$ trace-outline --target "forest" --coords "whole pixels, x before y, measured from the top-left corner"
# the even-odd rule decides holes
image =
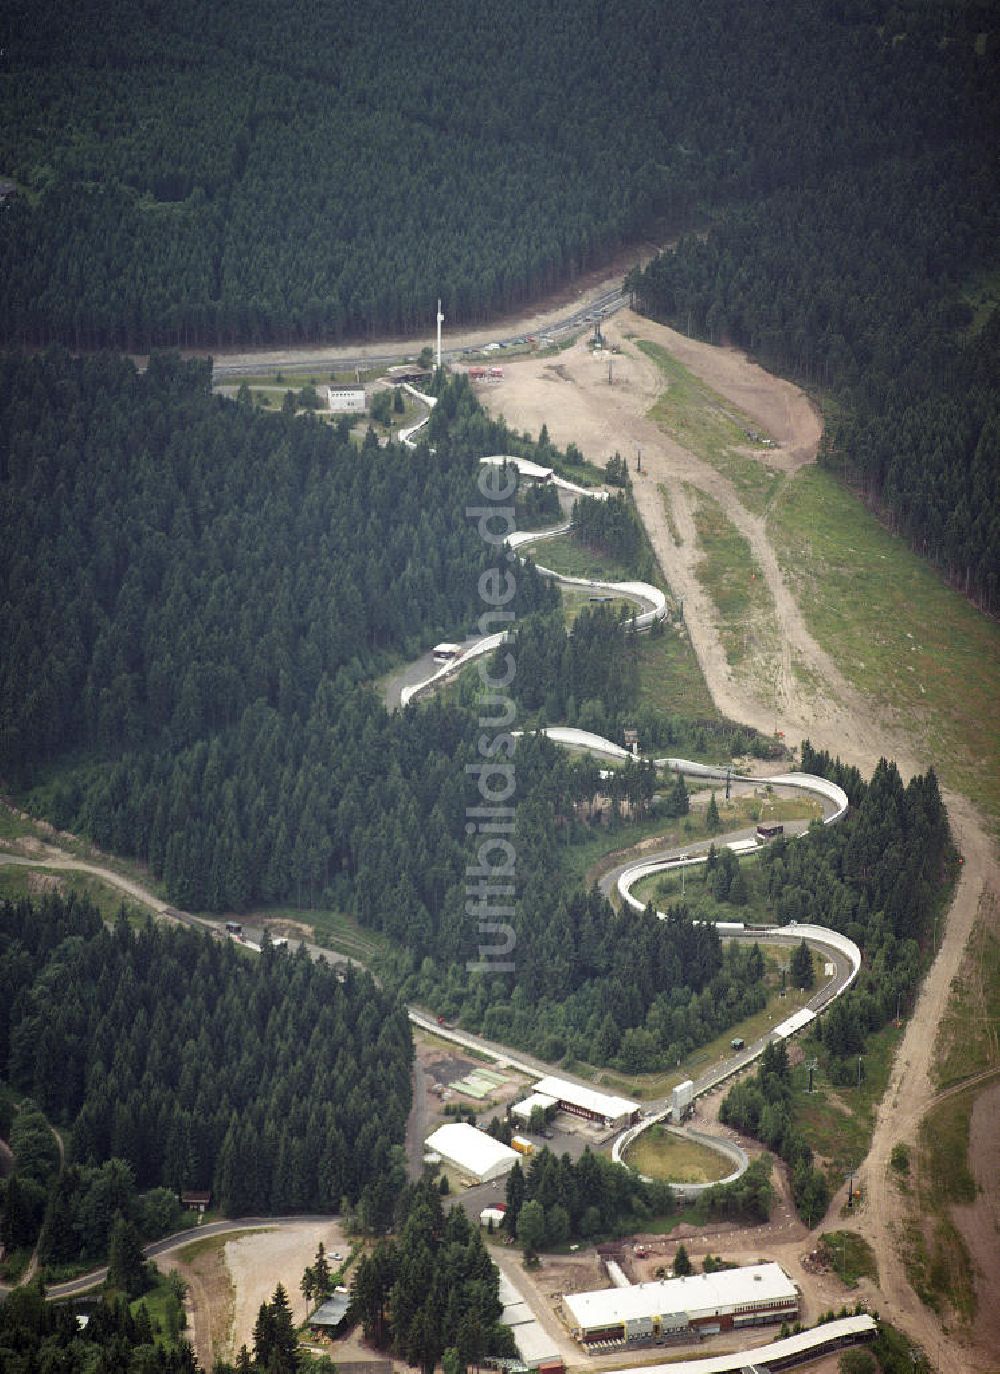
[[[323,11],[294,0],[277,15],[260,0],[187,1],[139,10],[122,0],[93,7],[57,0],[39,14],[15,0],[0,72],[0,173],[14,178],[20,194],[0,213],[0,331],[7,342],[126,347],[310,340],[428,328],[437,293],[449,322],[475,322],[534,298],[657,228],[668,233],[723,206],[765,202],[791,187],[830,183],[927,151],[927,180],[906,188],[905,210],[936,208],[933,177],[964,175],[962,200],[982,202],[992,174],[975,152],[988,133],[997,54],[995,10],[984,0],[930,8],[911,1],[795,0],[778,11],[743,0],[672,0],[669,25],[654,0],[629,5],[627,22],[598,0],[510,0],[501,44],[475,9],[454,0],[428,8],[406,0],[377,0],[362,9],[340,0]],[[952,147],[962,137],[972,144],[957,173],[946,166]]]
[[[758,1139],[779,1155],[789,1167],[792,1195],[797,1210],[807,1226],[812,1227],[826,1212],[830,1198],[829,1186],[824,1172],[813,1164],[813,1152],[793,1121],[791,1076],[786,1043],[776,1042],[767,1045],[754,1075],[738,1082],[727,1094],[720,1107],[719,1120],[745,1134]]]
[[[533,1154],[525,1169],[518,1162],[507,1176],[504,1231],[516,1237],[527,1256],[564,1245],[568,1240],[593,1240],[608,1235],[626,1235],[642,1229],[651,1217],[667,1215],[680,1205],[669,1184],[644,1179],[631,1170],[621,1168],[588,1148],[575,1163],[566,1154],[559,1158],[546,1148]],[[763,1156],[736,1183],[708,1188],[699,1203],[703,1217],[761,1221],[768,1219],[773,1197],[770,1181],[771,1161]]]
[[[68,1133],[68,1164],[61,1174],[46,1155],[26,1150],[5,1190],[2,1218],[6,1238],[25,1246],[38,1234],[41,1261],[57,1265],[96,1258],[104,1252],[116,1212],[141,1225],[150,1210],[148,1190],[211,1189],[216,1206],[229,1215],[341,1210],[355,1206],[363,1224],[379,1229],[389,1222],[403,1174],[400,1149],[410,1106],[412,1045],[406,1011],[365,973],[345,971],[265,945],[261,958],[249,959],[236,945],[193,930],[149,923],[135,932],[122,917],[108,930],[89,901],[54,894],[37,903],[25,900],[0,906],[2,1077]]]
[[[357,1264],[351,1287],[351,1306],[367,1340],[380,1350],[393,1354],[428,1374],[442,1361],[445,1372],[479,1366],[486,1356],[517,1358],[512,1331],[500,1321],[504,1307],[499,1298],[499,1274],[486,1248],[480,1227],[458,1206],[445,1213],[437,1183],[427,1178],[407,1188],[401,1198],[395,1238],[381,1242]]]
[[[974,3],[953,5],[827,6],[843,16],[845,40],[853,44],[859,62],[842,95],[851,101],[851,113],[797,125],[795,140],[803,164],[800,176],[759,185],[754,196],[734,197],[710,213],[707,233],[689,234],[643,269],[630,272],[626,283],[639,309],[713,342],[735,342],[773,370],[794,377],[831,403],[819,461],[850,482],[885,521],[942,569],[951,582],[993,615],[1000,605],[1000,318],[995,291],[1000,200],[995,140],[1000,121],[1000,56],[995,9]]]

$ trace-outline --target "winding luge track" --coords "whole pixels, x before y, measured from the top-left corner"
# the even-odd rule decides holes
[[[741,923],[716,923],[725,938],[754,940],[774,944],[807,943],[825,954],[835,971],[805,1007],[744,1049],[720,1061],[694,1082],[694,1098],[710,1091],[760,1057],[767,1044],[793,1036],[853,983],[861,966],[861,952],[854,943],[835,931],[812,925],[749,927]],[[166,918],[194,926],[211,927],[217,924],[175,909],[137,883],[109,870],[63,856],[40,859],[0,854],[0,863],[83,871],[105,879]],[[570,577],[539,566],[539,572],[561,584],[605,593],[646,606],[632,621],[639,632],[666,618],[667,602],[662,590],[643,582],[616,582]],[[437,1025],[422,1008],[414,1006],[407,1009],[412,1023],[439,1036],[531,1075],[543,1075],[548,1067],[470,1034]],[[611,876],[621,899],[635,909],[644,909],[631,888],[651,874],[705,864],[708,853],[692,854],[690,845],[685,851],[627,864]],[[744,780],[802,790],[818,796],[825,807],[824,824],[836,823],[847,813],[848,799],[843,790],[825,778],[797,772]],[[403,689],[400,702],[404,706],[507,639],[506,632],[486,637],[421,682]],[[612,740],[569,727],[549,727],[543,732],[557,744],[587,750],[618,761],[632,756]],[[666,1099],[651,1103],[643,1120],[620,1135],[612,1145],[612,1159],[624,1164],[623,1153],[640,1132],[671,1117],[671,1103]],[[607,498],[607,492],[591,492],[523,459],[502,455],[483,458],[482,463],[512,463],[527,477],[543,478],[572,493]],[[703,779],[742,781],[730,771],[679,758],[654,758],[656,768]],[[865,1323],[866,1333],[875,1324],[867,1317],[849,1319],[843,1332],[830,1327],[789,1339],[806,1343],[816,1351],[857,1337],[852,1324]],[[684,1363],[692,1374],[723,1374],[754,1351]],[[511,550],[568,532],[569,523],[545,530],[515,532],[507,542]],[[745,832],[719,836],[718,844],[727,844],[741,857],[755,850]],[[66,1296],[101,1277],[100,1270],[50,1292],[49,1297]],[[732,1155],[732,1142],[699,1133],[700,1140]],[[182,1242],[182,1237],[172,1237],[146,1248],[150,1254]],[[328,958],[329,952],[303,941],[312,958]],[[772,1347],[776,1355],[792,1354],[781,1340]],[[415,427],[400,438],[412,449]],[[244,1221],[218,1224],[221,1230],[248,1225]],[[747,1166],[745,1155],[731,1178],[738,1178]],[[280,1224],[280,1219],[268,1218],[262,1224]],[[420,396],[432,407],[435,398]]]
[[[719,922],[716,928],[727,938],[788,945],[804,940],[824,955],[833,973],[804,1007],[744,1049],[724,1059],[694,1081],[693,1099],[708,1093],[759,1057],[769,1043],[790,1037],[811,1023],[819,1012],[851,986],[861,968],[861,951],[855,943],[838,932],[817,925],[761,926]],[[585,588],[630,600],[648,607],[633,620],[636,631],[645,631],[668,614],[664,592],[643,582],[615,582],[566,576],[538,565],[538,572],[562,585]],[[776,787],[797,789],[818,796],[824,808],[823,824],[835,824],[847,814],[849,802],[844,790],[828,779],[800,772],[785,772],[751,781]],[[698,854],[685,851],[625,865],[615,876],[619,898],[633,908],[642,911],[644,904],[632,895],[632,888],[642,879],[661,872],[705,865],[708,844]],[[422,681],[404,688],[400,696],[403,707],[509,639],[506,631],[482,639]],[[555,726],[541,731],[556,743],[621,761],[633,757],[622,745],[587,731]],[[679,758],[664,757],[651,760],[658,769],[703,779],[731,781],[733,771]],[[624,1151],[645,1128],[671,1118],[672,1107],[667,1100],[655,1104],[642,1122],[623,1133],[613,1144],[612,1159],[624,1164]],[[515,465],[524,477],[549,481],[579,493],[582,489],[537,464],[507,454],[481,458],[481,463]],[[512,552],[527,545],[566,533],[572,526],[566,523],[543,531],[517,531],[506,541]],[[728,845],[740,858],[760,851],[748,831],[719,837],[719,844]],[[745,1159],[733,1178],[747,1168]],[[719,1144],[728,1153],[728,1140]]]

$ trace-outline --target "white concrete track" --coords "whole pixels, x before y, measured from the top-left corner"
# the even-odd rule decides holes
[[[495,466],[509,465],[517,469],[520,476],[534,480],[549,482],[554,486],[576,496],[582,496],[603,501],[609,500],[609,494],[605,489],[585,487],[564,478],[552,469],[517,455],[489,455],[480,459],[480,463]]]
[[[755,1042],[723,1060],[695,1081],[693,1098],[702,1096],[758,1058],[770,1042],[787,1039],[811,1023],[820,1011],[851,987],[861,968],[860,947],[839,932],[811,924],[759,927],[737,922],[716,924],[724,938],[750,940],[765,944],[796,943],[803,940],[826,955],[835,972],[802,1009]],[[847,814],[849,800],[843,789],[828,779],[795,771],[753,781],[811,792],[824,802],[824,824],[835,824]],[[623,902],[641,912],[645,905],[631,893],[640,880],[653,874],[702,866],[707,862],[707,853],[653,859],[625,866],[617,878],[617,891]],[[548,727],[541,731],[556,743],[623,761],[632,756],[623,746],[591,732],[570,727]],[[652,760],[658,768],[694,777],[727,780],[732,771],[678,758],[665,757]],[[634,1127],[629,1128],[613,1143],[612,1158],[622,1164],[628,1147],[640,1133],[652,1125],[671,1119],[671,1107],[665,1104]],[[750,840],[734,840],[729,846],[740,855],[761,852]],[[657,912],[661,920],[666,913]]]
[[[567,576],[537,565],[540,574],[559,583],[626,599],[646,608],[631,618],[634,628],[640,632],[648,630],[656,621],[665,619],[667,612],[666,597],[658,587],[638,581],[612,582]],[[403,687],[400,693],[400,703],[403,707],[457,673],[471,661],[493,650],[507,639],[507,632],[501,632],[478,640],[422,681]],[[564,524],[548,530],[514,532],[506,541],[512,551],[526,544],[566,533],[572,525]]]

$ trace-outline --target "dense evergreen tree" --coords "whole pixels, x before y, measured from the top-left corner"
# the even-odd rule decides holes
[[[438,1190],[430,1179],[409,1187],[400,1203],[402,1222],[397,1240],[382,1245],[359,1261],[352,1284],[352,1307],[369,1340],[430,1374],[447,1350],[454,1350],[463,1365],[480,1364],[484,1356],[509,1356],[515,1354],[511,1331],[500,1322],[503,1306],[499,1299],[499,1276],[486,1251],[481,1232],[458,1207],[444,1214]]]
[[[785,174],[758,179],[752,192],[715,211],[707,235],[690,236],[627,281],[639,307],[715,342],[732,341],[749,349],[768,366],[831,392],[836,400],[819,460],[849,480],[885,520],[940,566],[952,582],[991,612],[1000,604],[1000,388],[1000,315],[994,291],[981,292],[979,282],[997,270],[998,191],[994,133],[1000,120],[997,27],[984,6],[974,0],[940,10],[911,3],[796,7],[796,34],[820,41],[805,64],[821,56],[829,74],[845,63],[839,90],[822,120],[797,122]],[[851,111],[832,112],[845,100]]]
[[[812,954],[803,939],[794,949],[790,958],[789,969],[794,986],[801,989],[810,989],[814,986],[815,977]]]
[[[50,932],[64,929],[82,906],[78,925],[97,915],[87,904],[53,895],[37,906],[24,902],[0,906],[0,940],[19,954],[18,932],[32,929],[37,949],[9,1011],[11,1052],[5,1070],[15,1088],[38,1090],[50,1115],[71,1127],[71,1161],[49,1194],[40,1246],[43,1261],[58,1263],[104,1254],[117,1214],[129,1221],[142,1215],[134,1190],[154,1185],[211,1188],[221,1208],[231,1214],[339,1209],[343,1197],[357,1202],[368,1225],[386,1226],[402,1174],[400,1149],[410,1104],[411,1040],[405,1010],[352,967],[340,978],[327,964],[269,949],[250,962],[233,946],[195,931],[150,925],[134,934],[122,918],[113,931],[100,928],[53,946]],[[43,1027],[52,1027],[61,1047],[62,1072],[54,1073],[45,1056]]]
[[[793,1120],[791,1082],[786,1043],[773,1041],[766,1046],[755,1075],[739,1082],[729,1091],[720,1108],[720,1121],[762,1141],[788,1164],[791,1174],[793,1199],[799,1213],[810,1227],[822,1219],[829,1201],[829,1190],[825,1176],[813,1163],[812,1152]]]

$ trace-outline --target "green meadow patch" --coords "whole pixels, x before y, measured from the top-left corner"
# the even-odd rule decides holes
[[[761,513],[783,481],[783,475],[765,464],[770,440],[750,417],[710,388],[660,345],[639,339],[637,347],[658,365],[667,387],[647,415],[666,433],[690,452],[709,463],[729,479],[747,508]]]
[[[1000,709],[1000,625],[985,617],[943,582],[931,566],[889,533],[836,477],[820,468],[807,468],[786,484],[769,515],[769,527],[786,575],[796,595],[810,629],[849,680],[910,732],[923,759],[933,764],[945,785],[961,791],[989,815],[995,831],[1000,828]]]

